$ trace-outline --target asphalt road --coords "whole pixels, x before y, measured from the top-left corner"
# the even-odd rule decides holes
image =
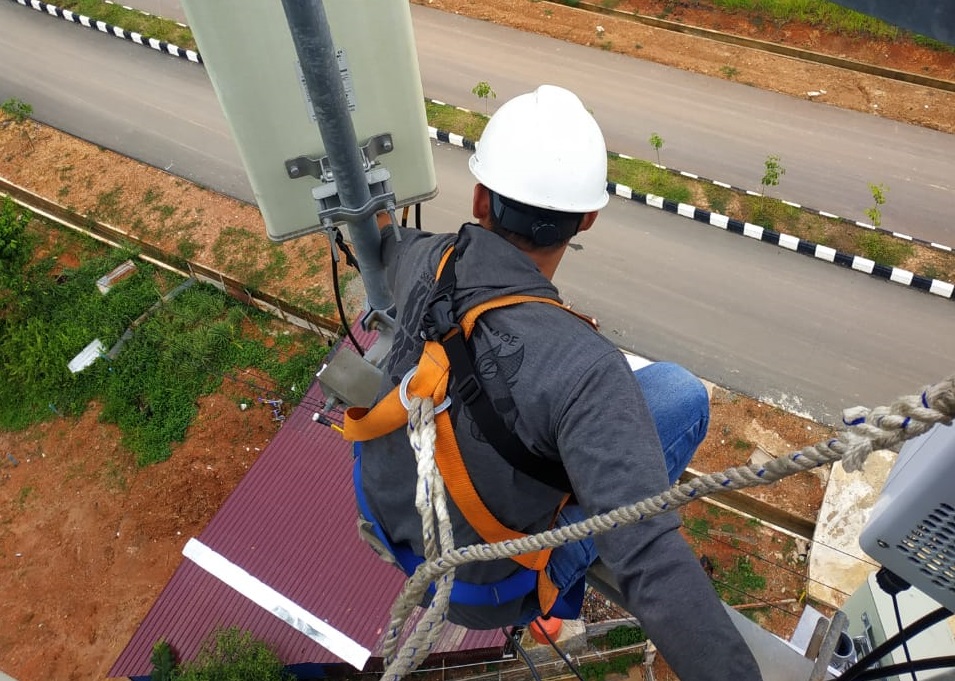
[[[489,81],[498,97],[489,101],[490,109],[544,81],[566,86],[579,94],[601,123],[611,150],[643,158],[655,158],[647,139],[655,131],[665,140],[661,160],[668,165],[745,188],[759,190],[767,155],[778,154],[787,171],[774,195],[855,220],[867,220],[864,211],[873,205],[868,183],[885,184],[889,190],[883,212],[883,227],[955,247],[955,230],[950,215],[955,196],[955,182],[952,178],[955,136],[756,89],[741,83],[708,77],[414,5],[412,9],[424,92],[428,97],[479,110],[484,106],[470,91],[478,81]],[[149,12],[185,21],[178,0],[135,0],[135,5]],[[821,81],[816,89],[834,90],[834,86]]]
[[[887,283],[615,198],[590,233],[582,235],[557,275],[566,299],[602,318],[604,332],[624,348],[651,358],[675,360],[714,382],[808,414],[827,423],[835,421],[841,408],[858,404],[881,404],[948,375],[953,369],[955,326],[952,302]],[[9,4],[0,2],[0,101],[13,95],[33,104],[37,119],[224,192],[248,199],[252,195],[203,68]],[[473,181],[466,170],[466,153],[448,145],[438,146],[435,155],[441,195],[424,208],[426,228],[451,230],[465,217]]]
[[[180,175],[188,179],[249,201],[254,197],[205,70],[201,66],[87,29],[9,2],[1,2],[0,15],[0,101],[14,96],[32,105],[35,119]]]

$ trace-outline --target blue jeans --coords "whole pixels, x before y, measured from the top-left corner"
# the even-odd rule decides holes
[[[705,388],[699,380],[685,369],[673,363],[653,363],[635,371],[634,376],[639,383],[655,424],[662,447],[671,486],[679,478],[706,434],[709,421],[709,401]],[[548,566],[548,575],[562,593],[584,577],[587,569],[598,557],[592,538],[555,548]],[[587,519],[587,515],[581,506],[566,506],[559,515],[557,525],[566,525]]]

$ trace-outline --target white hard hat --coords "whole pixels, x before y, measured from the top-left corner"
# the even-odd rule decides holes
[[[598,124],[576,95],[560,86],[542,85],[536,91],[518,96],[504,104],[490,119],[469,162],[470,171],[480,183],[503,196],[528,205],[561,212],[584,213],[599,210],[608,203],[606,145]]]

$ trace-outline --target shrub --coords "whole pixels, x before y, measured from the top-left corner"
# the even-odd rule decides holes
[[[14,280],[18,278],[19,271],[29,256],[30,251],[25,234],[26,228],[33,215],[27,210],[19,208],[15,202],[8,197],[3,197],[0,201],[0,289],[14,285]]]
[[[911,244],[882,233],[867,231],[862,231],[857,238],[857,245],[863,256],[880,264],[896,267],[913,255],[914,250]]]
[[[249,632],[243,632],[234,627],[217,631],[205,642],[195,661],[182,664],[175,678],[179,681],[290,681],[295,677],[287,672],[278,657],[264,642],[254,639]]]
[[[610,630],[607,634],[607,638],[609,645],[613,648],[621,648],[625,647],[646,641],[647,637],[641,628],[626,626],[620,626]]]
[[[607,674],[625,674],[630,668],[643,662],[644,657],[642,653],[633,653],[591,663],[581,664],[579,670],[581,675],[585,681],[602,681],[606,678]]]

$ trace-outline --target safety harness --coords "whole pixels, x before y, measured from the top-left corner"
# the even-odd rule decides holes
[[[438,266],[435,288],[422,318],[423,351],[417,366],[373,408],[353,407],[345,412],[344,439],[358,443],[378,438],[406,426],[408,396],[431,397],[435,406],[435,459],[450,496],[467,521],[486,543],[520,539],[528,535],[504,526],[487,508],[474,486],[460,453],[448,407],[450,403],[449,391],[467,408],[484,435],[497,452],[515,468],[565,493],[553,518],[568,500],[571,486],[562,465],[531,453],[515,433],[506,427],[477,378],[471,354],[466,345],[478,318],[487,311],[530,302],[549,304],[569,312],[596,328],[596,322],[551,299],[530,295],[510,295],[497,297],[470,308],[457,320],[453,306],[457,253],[453,244],[443,254]],[[507,579],[491,584],[471,584],[455,580],[451,595],[451,602],[469,605],[495,605],[523,597],[536,587],[541,611],[574,618],[579,611],[584,584],[574,585],[568,598],[562,598],[545,571],[552,548],[512,557],[523,568]],[[355,479],[356,494],[362,515],[372,526],[375,535],[409,576],[423,560],[405,547],[394,545],[373,516],[364,497],[360,475],[360,446],[356,444]]]

